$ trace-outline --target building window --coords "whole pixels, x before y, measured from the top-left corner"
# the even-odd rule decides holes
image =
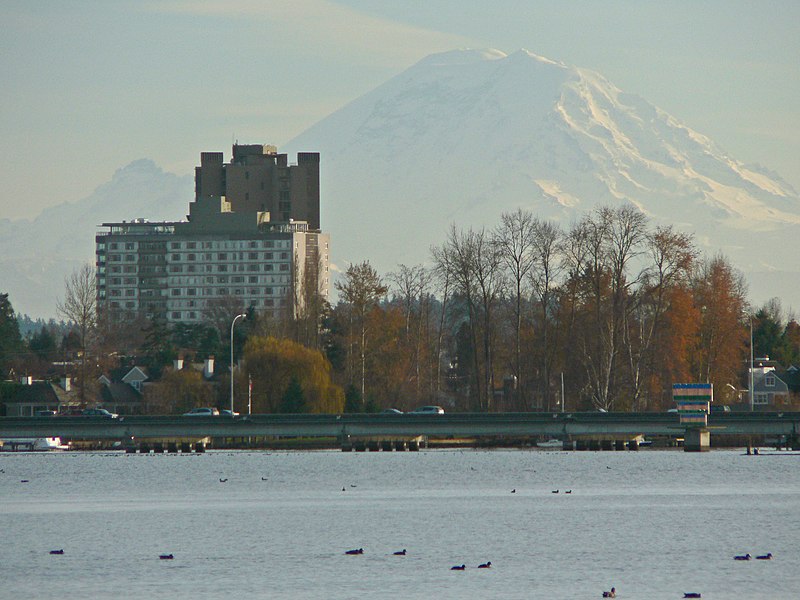
[[[172,292],[172,296],[181,296],[181,289],[173,289]]]
[[[172,318],[175,319],[180,319],[181,317],[181,313],[179,312],[173,312],[172,314]]]
[[[180,249],[181,245],[180,242],[172,242],[170,245],[171,249]]]
[[[282,252],[280,256],[281,260],[288,260],[289,258],[289,254],[286,252]]]
[[[770,373],[769,373],[765,375],[765,385],[768,387],[774,387],[776,383],[776,379],[774,375]]]
[[[264,266],[264,270],[267,271],[273,271],[273,265],[271,264],[265,264]]]
[[[281,263],[283,264],[280,264],[280,271],[288,271],[289,269],[289,264],[285,263]]]
[[[226,276],[221,276],[217,278],[217,283],[223,284],[227,284],[228,282],[228,277]]]
[[[187,291],[187,295],[190,296],[196,296],[196,294],[197,290],[194,288],[188,288]]]
[[[273,248],[274,246],[274,242],[270,240],[271,241],[265,241],[265,247],[268,248]]]
[[[249,276],[248,279],[248,283],[258,283],[258,276]]]
[[[194,242],[187,242],[186,246],[188,250],[189,249],[195,249],[196,247],[196,243]]]
[[[136,296],[135,295],[135,290],[133,289],[127,289],[125,292],[125,296],[130,297]]]
[[[218,253],[218,260],[227,260],[227,253],[223,253],[222,252]]]
[[[129,242],[125,244],[125,249],[128,250],[133,250],[134,248],[134,243],[130,242]]]
[[[218,265],[218,267],[217,271],[220,272],[227,272],[227,265]]]
[[[765,393],[755,393],[753,403],[756,405],[763,405],[768,404],[769,395]]]

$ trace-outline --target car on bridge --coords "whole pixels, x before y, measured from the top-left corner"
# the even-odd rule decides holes
[[[444,414],[445,410],[439,406],[422,406],[410,412],[409,414],[422,415]]]
[[[380,414],[395,415],[399,415],[404,413],[400,410],[395,408],[387,408],[383,410],[382,410]]]
[[[82,416],[94,417],[111,418],[118,418],[118,414],[114,413],[102,408],[88,408],[82,411]]]
[[[188,412],[184,413],[183,416],[199,417],[200,416],[219,416],[219,410],[214,407],[198,407],[192,409]]]

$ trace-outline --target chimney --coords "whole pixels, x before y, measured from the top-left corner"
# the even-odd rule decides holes
[[[71,391],[71,378],[66,376],[61,378],[61,386],[63,390],[67,392]]]
[[[182,358],[178,358],[173,361],[173,366],[175,371],[179,371],[183,369],[184,363],[183,359]]]
[[[214,356],[209,356],[211,357],[206,358],[204,362],[203,374],[204,378],[208,379],[214,376]]]

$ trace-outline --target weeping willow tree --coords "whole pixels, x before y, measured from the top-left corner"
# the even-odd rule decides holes
[[[244,353],[246,372],[252,380],[252,399],[254,412],[270,413],[280,411],[289,391],[295,395],[301,395],[303,399],[302,405],[303,411],[311,413],[341,413],[344,409],[344,391],[331,381],[331,365],[321,351],[305,347],[288,339],[280,339],[275,337],[251,336],[246,343]]]

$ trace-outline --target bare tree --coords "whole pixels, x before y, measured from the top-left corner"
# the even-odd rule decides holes
[[[627,323],[624,329],[632,391],[632,407],[636,410],[642,410],[643,383],[646,376],[651,373],[657,358],[653,353],[655,341],[663,325],[664,315],[668,308],[668,299],[670,291],[677,285],[688,283],[697,253],[694,247],[691,236],[675,231],[670,227],[659,227],[652,233],[647,235],[646,246],[650,261],[642,275],[642,281],[635,305],[630,314],[633,318],[631,323]]]
[[[375,307],[388,290],[375,270],[366,260],[365,262],[355,265],[351,264],[346,271],[344,281],[335,283],[336,288],[340,293],[343,301],[349,305],[351,328],[355,327],[359,335],[358,345],[360,362],[361,396],[365,399],[366,383],[366,361],[368,336],[367,315],[370,310]],[[348,362],[352,365],[352,359]],[[352,355],[352,344],[350,348]]]
[[[494,357],[494,310],[502,285],[502,273],[500,267],[500,255],[492,237],[485,230],[461,232],[452,225],[448,237],[441,248],[434,248],[433,253],[438,273],[447,273],[448,279],[466,302],[471,343],[473,348],[478,349],[477,341],[479,332],[482,340],[480,358],[478,351],[473,354],[477,409],[490,410],[494,383],[493,361]]]
[[[81,370],[78,383],[79,395],[81,402],[86,402],[88,383],[87,353],[93,340],[97,325],[97,296],[96,275],[92,265],[84,264],[65,278],[65,295],[63,300],[57,300],[57,312],[62,318],[73,323],[78,332],[81,349]]]
[[[515,341],[514,350],[513,374],[517,381],[516,404],[521,409],[520,400],[522,385],[521,343],[523,315],[523,299],[526,292],[525,288],[533,266],[533,232],[536,221],[530,212],[519,209],[512,213],[502,213],[501,218],[501,223],[495,232],[495,237],[500,260],[508,275],[507,279],[513,298],[514,332]]]
[[[530,273],[530,283],[539,306],[539,342],[541,357],[541,392],[545,408],[550,410],[550,389],[552,369],[556,354],[557,345],[551,324],[557,284],[562,272],[563,262],[560,257],[563,247],[563,233],[555,224],[536,219],[532,225],[532,267]]]
[[[429,289],[432,275],[421,265],[410,267],[400,264],[397,271],[389,274],[389,278],[396,287],[404,309],[405,331],[403,343],[412,356],[412,364],[413,374],[408,374],[414,380],[417,400],[421,397],[423,347],[424,338],[428,332],[428,325],[427,320],[429,316],[430,302]],[[411,327],[414,320],[415,326]]]

